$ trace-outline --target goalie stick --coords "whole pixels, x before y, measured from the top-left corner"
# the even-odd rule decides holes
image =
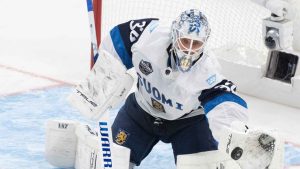
[[[109,113],[106,111],[100,118],[98,122],[99,142],[99,144],[100,152],[102,156],[102,160],[104,169],[109,168],[113,168],[112,155],[112,133],[110,128],[109,117]],[[91,41],[93,59],[97,61],[98,56],[99,56],[97,39],[96,35],[95,24],[94,12],[93,8],[93,4],[92,0],[86,0],[88,12]]]
[[[98,56],[99,56],[98,49],[98,44],[97,39],[95,26],[95,22],[94,13],[93,4],[92,0],[86,0],[87,4],[88,15],[89,21],[90,32],[91,38],[91,43],[93,59],[94,61],[97,60]]]

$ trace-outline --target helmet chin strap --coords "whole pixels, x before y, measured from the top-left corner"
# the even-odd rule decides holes
[[[170,55],[171,59],[171,68],[176,71],[178,71],[177,61],[176,60],[177,56],[174,55],[176,55],[175,52],[174,48],[173,47],[170,49],[171,57]]]

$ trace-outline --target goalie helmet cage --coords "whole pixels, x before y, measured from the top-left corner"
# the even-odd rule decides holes
[[[270,16],[270,11],[248,0],[184,0],[186,1],[178,0],[99,0],[93,0],[97,40],[99,44],[104,37],[105,37],[114,26],[132,19],[148,18],[151,17],[159,18],[162,23],[171,25],[171,23],[183,10],[195,8],[200,9],[207,17],[212,30],[206,49],[210,49],[217,48],[231,44],[240,45],[266,53],[267,49],[264,45],[262,38],[262,19]],[[94,62],[94,61],[92,56],[91,63],[91,68]]]

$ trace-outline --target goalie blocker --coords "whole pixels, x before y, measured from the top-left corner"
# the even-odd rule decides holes
[[[117,59],[104,50],[99,50],[99,57],[93,68],[87,78],[80,84],[76,88],[76,92],[75,92],[69,96],[69,101],[73,106],[79,110],[81,114],[90,119],[94,120],[98,120],[104,112],[119,105],[125,98],[129,92],[133,84],[134,80],[132,76],[128,74],[126,69],[124,65]]]
[[[58,120],[49,120],[46,125],[46,135],[45,154],[47,161],[55,167],[64,168],[87,169],[97,169],[102,167],[102,156],[100,153],[98,143],[98,134],[94,131],[87,125],[84,125],[74,121]],[[129,161],[130,151],[128,148],[117,145],[112,142],[112,146],[113,156],[114,164],[113,169],[129,169]]]

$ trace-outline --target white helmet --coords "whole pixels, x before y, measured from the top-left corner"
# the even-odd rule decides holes
[[[173,21],[171,29],[172,29],[172,48],[174,49],[176,61],[176,64],[181,71],[185,72],[189,70],[194,62],[198,60],[203,52],[205,45],[210,34],[210,28],[207,19],[203,13],[196,9],[192,9],[182,12],[178,18],[174,21]]]

